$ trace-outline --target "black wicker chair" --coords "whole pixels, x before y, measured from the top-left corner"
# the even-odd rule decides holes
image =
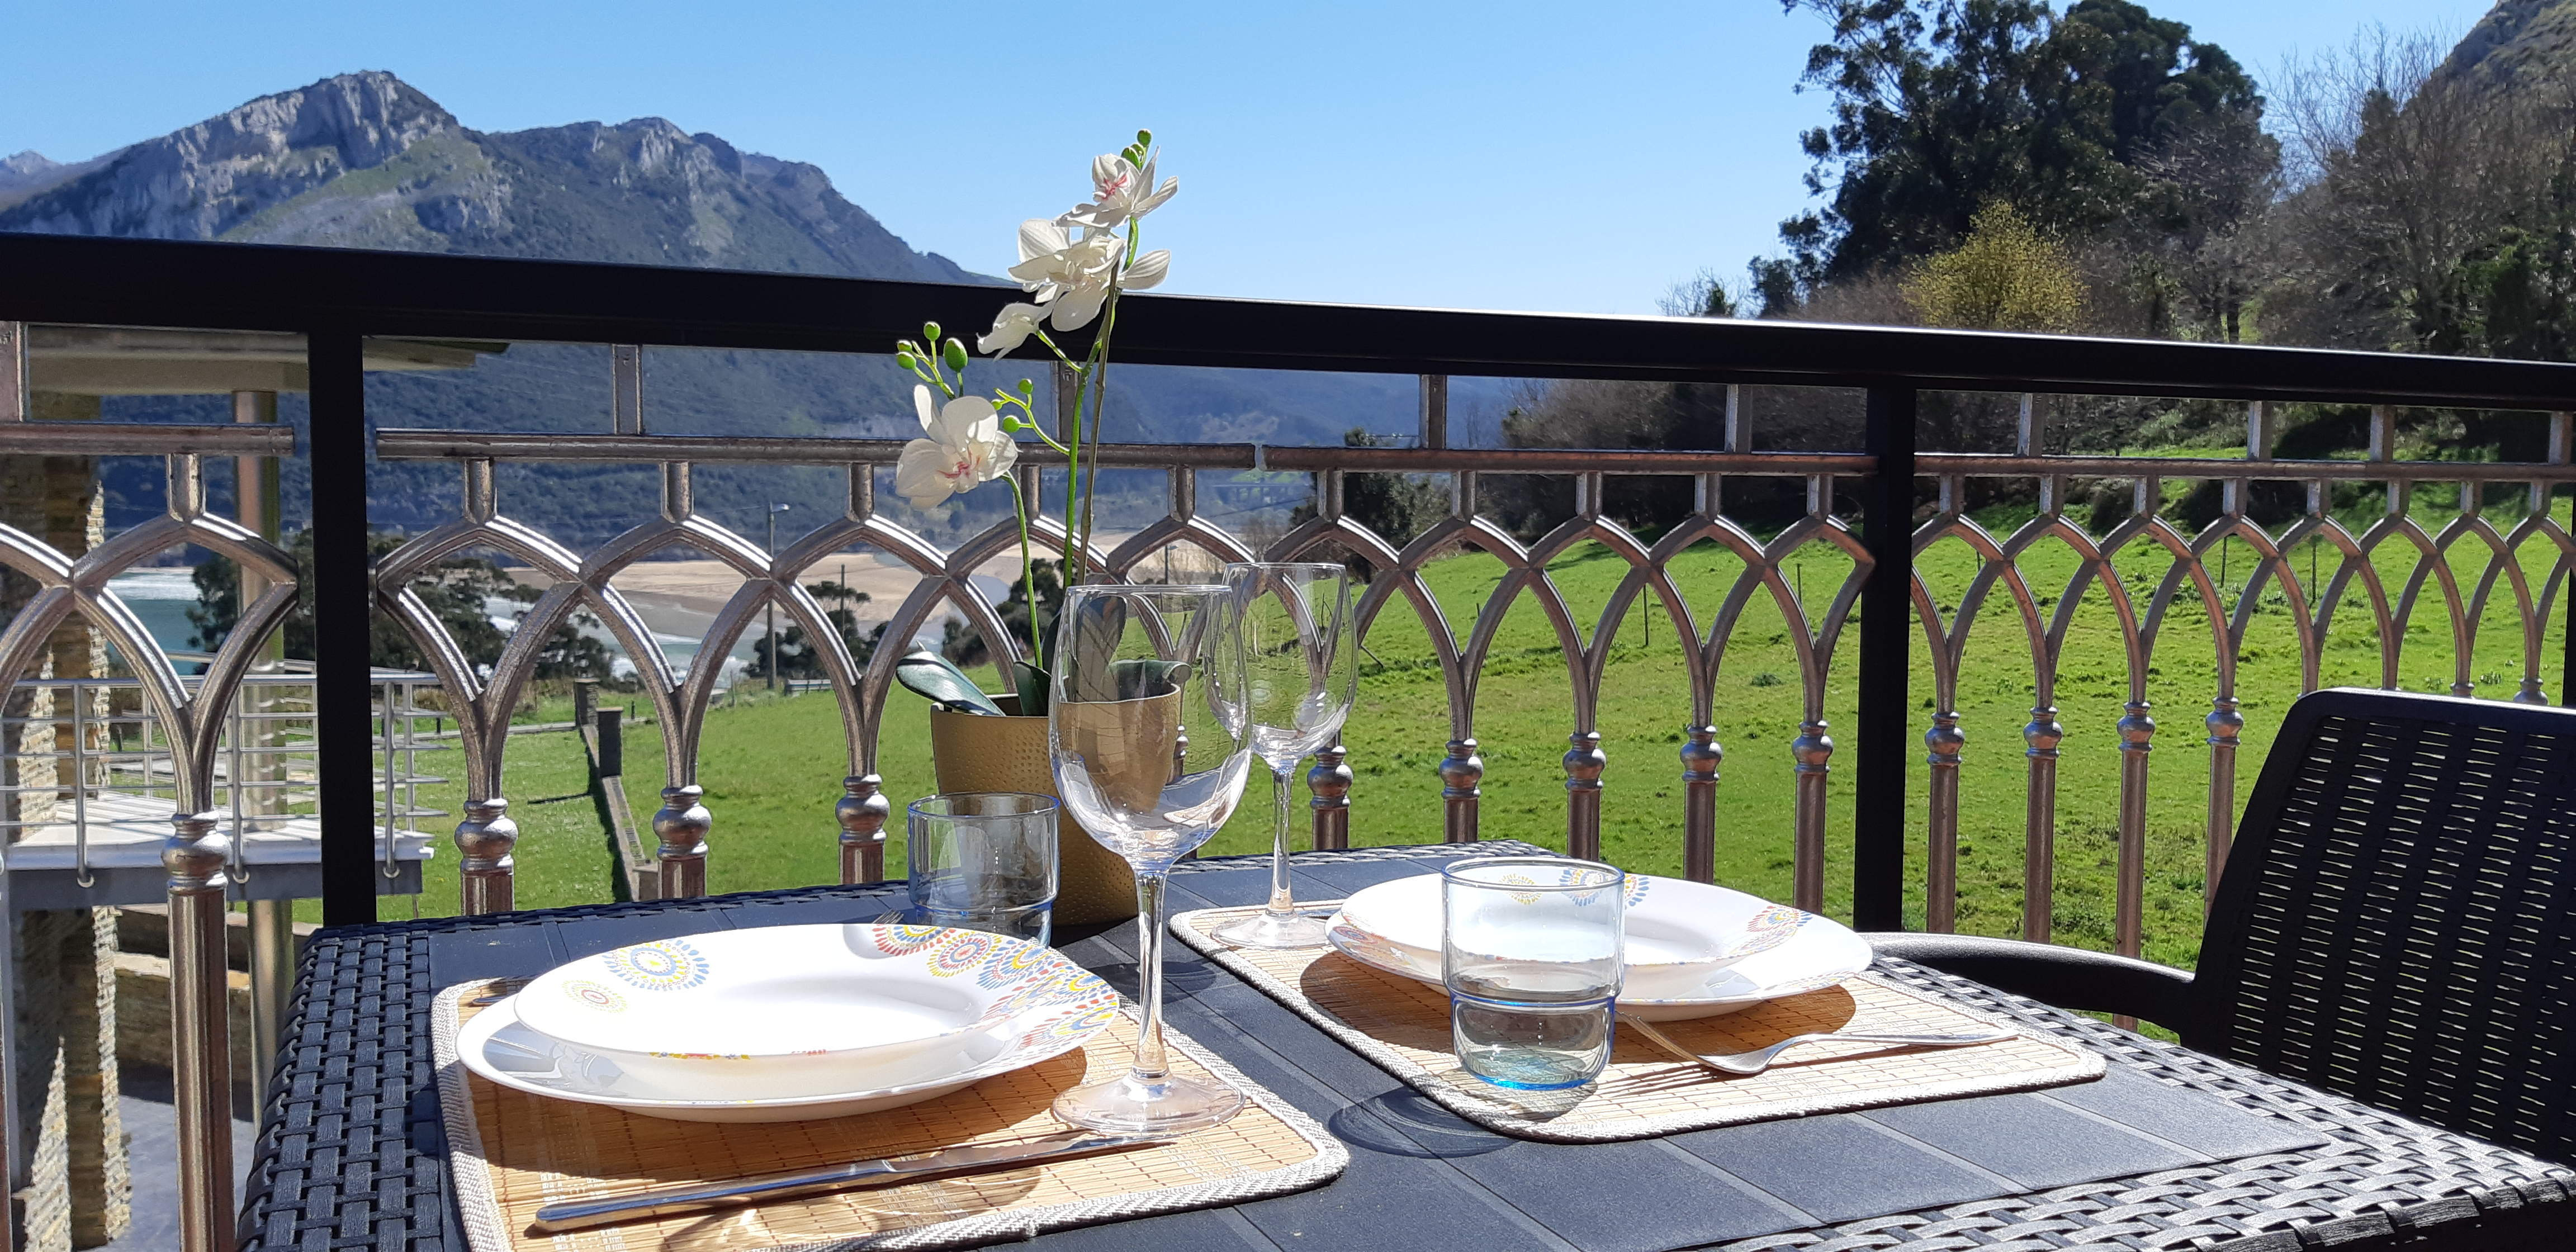
[[[2359,690],[2326,690],[2300,699],[2289,712],[2243,815],[2206,929],[2197,976],[2140,961],[2016,940],[1913,934],[1871,934],[1877,950],[2067,1008],[2128,1014],[2175,1029],[2189,1047],[2557,1161],[2576,1162],[2576,813],[2576,710]]]

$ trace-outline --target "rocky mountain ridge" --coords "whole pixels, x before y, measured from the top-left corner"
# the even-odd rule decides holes
[[[2443,65],[2445,74],[2466,75],[2491,84],[2509,84],[2528,74],[2555,75],[2576,67],[2576,0],[2500,0],[2455,47]]]
[[[493,133],[470,129],[430,98],[387,72],[366,70],[257,99],[202,122],[119,150],[76,172],[31,154],[21,179],[39,185],[0,211],[0,231],[319,245],[811,272],[955,282],[975,279],[947,259],[915,252],[837,191],[817,167],[739,151],[713,134],[690,135],[660,117]]]

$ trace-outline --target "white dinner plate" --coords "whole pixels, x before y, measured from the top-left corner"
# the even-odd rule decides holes
[[[1694,995],[1721,970],[1789,943],[1818,917],[1723,887],[1678,879],[1631,874],[1626,885],[1626,985],[1630,994],[1649,999]],[[1441,878],[1437,872],[1392,880],[1356,892],[1343,904],[1342,917],[1354,930],[1373,935],[1437,971],[1441,949]]]
[[[955,1092],[981,1080],[1042,1062],[1079,1047],[1116,1020],[1115,995],[1097,1009],[1072,1018],[1054,1018],[1017,1033],[1001,1028],[957,1038],[922,1052],[886,1081],[870,1089],[818,1091],[764,1098],[708,1099],[701,1082],[675,1086],[657,1074],[628,1073],[616,1060],[549,1037],[521,1021],[515,995],[481,1011],[459,1030],[459,1057],[469,1070],[502,1086],[540,1096],[612,1107],[646,1116],[692,1122],[757,1123],[833,1118],[899,1107]]]
[[[1875,955],[1865,940],[1832,920],[1800,912],[1801,920],[1777,943],[1675,983],[1670,973],[1658,974],[1652,985],[1639,982],[1633,971],[1618,1003],[1620,1010],[1647,1021],[1683,1020],[1731,1013],[1770,1000],[1833,986],[1868,967]],[[1328,922],[1327,939],[1338,952],[1364,964],[1434,985],[1443,983],[1438,943],[1437,885],[1433,874],[1430,946],[1426,949],[1393,940],[1351,922],[1348,908],[1367,892],[1356,894]],[[1701,884],[1687,885],[1752,900],[1757,898]],[[1678,880],[1656,879],[1654,890]],[[1404,878],[1380,887],[1416,880]]]
[[[1012,1036],[1114,1010],[1116,993],[1053,949],[984,931],[865,923],[769,927],[709,933],[637,944],[570,962],[538,977],[514,997],[516,1015],[528,1028],[663,1088],[721,1100],[799,1097],[813,1093],[880,1090],[958,1071],[966,1042],[987,1034]]]

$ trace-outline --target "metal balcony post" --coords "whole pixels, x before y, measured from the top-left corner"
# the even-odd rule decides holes
[[[891,813],[891,800],[881,793],[882,778],[872,773],[845,776],[845,796],[835,803],[836,818],[842,830],[839,838],[841,879],[844,884],[881,881],[884,876],[885,825]]]
[[[1878,461],[1865,489],[1862,537],[1872,561],[1861,595],[1853,905],[1854,924],[1860,930],[1893,930],[1901,928],[1908,770],[1914,747],[1910,724],[1912,530],[1917,392],[1905,387],[1873,387],[1866,397],[1866,451]]]
[[[1339,850],[1348,848],[1350,791],[1356,775],[1346,762],[1347,748],[1337,741],[1319,751],[1306,777],[1311,799],[1312,847],[1317,850]]]
[[[362,924],[375,921],[375,816],[370,619],[373,595],[368,544],[367,433],[361,336],[351,331],[314,331],[307,340],[311,417],[308,436],[314,568],[304,573],[313,580],[316,750],[326,925]]]

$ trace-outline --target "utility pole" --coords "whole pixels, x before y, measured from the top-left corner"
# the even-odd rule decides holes
[[[766,688],[772,692],[778,691],[781,657],[775,620],[775,598],[764,602],[765,636],[768,659],[766,667]],[[779,513],[790,510],[793,506],[772,501],[768,505],[765,515],[767,526],[767,550],[774,564],[777,555],[776,518]]]

